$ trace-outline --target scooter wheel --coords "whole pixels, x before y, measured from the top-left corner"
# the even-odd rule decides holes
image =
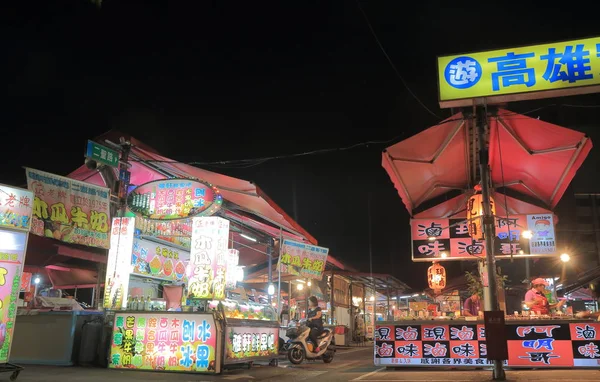
[[[288,354],[288,358],[291,363],[296,365],[300,364],[304,361],[305,357],[305,352],[303,349],[296,347],[289,349]]]
[[[327,364],[332,362],[334,357],[334,352],[332,351],[326,351],[322,356],[322,358],[323,362]]]

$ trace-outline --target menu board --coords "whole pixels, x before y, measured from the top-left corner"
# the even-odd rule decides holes
[[[375,331],[375,365],[424,366],[479,366],[493,363],[486,358],[487,354],[485,331],[484,324],[454,324],[446,325],[433,322],[429,325],[377,325]],[[533,322],[529,324],[506,324],[509,358],[504,364],[511,367],[543,368],[562,367],[600,367],[600,323],[554,323],[547,325],[537,325]]]
[[[170,246],[143,239],[135,238],[133,242],[133,249],[131,259],[131,264],[133,268],[133,274],[158,278],[171,281],[182,281],[185,277],[186,267],[189,261],[189,252],[177,249]]]
[[[21,285],[20,281],[25,259],[25,251],[27,239],[27,233],[14,231],[0,230],[0,363],[4,363],[8,362],[15,323],[15,317],[17,309],[17,300]]]
[[[472,240],[469,234],[467,222],[463,217],[454,219],[411,219],[412,257],[413,261],[443,261],[485,258],[487,250],[483,241]],[[499,216],[495,216],[495,224],[494,253],[497,258],[522,257],[538,257],[558,255],[554,230],[554,223],[552,213],[547,214]],[[530,229],[533,236],[530,240],[523,237],[522,233]]]
[[[211,314],[176,314],[154,313],[133,313],[116,313],[112,337],[109,368],[124,368],[140,370],[159,370],[179,372],[203,372],[216,373],[216,361],[217,332],[214,319]]]
[[[231,362],[239,362],[259,358],[278,357],[278,343],[279,327],[269,328],[247,327],[233,327],[227,326],[226,331],[226,345],[225,360]]]

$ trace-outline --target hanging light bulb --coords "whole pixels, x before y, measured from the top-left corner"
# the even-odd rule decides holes
[[[308,286],[310,287],[312,284],[313,283],[309,280],[307,283]]]
[[[303,284],[297,284],[297,290],[303,290],[304,286]]]

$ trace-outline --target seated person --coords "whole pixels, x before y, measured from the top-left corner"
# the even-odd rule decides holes
[[[323,327],[322,312],[320,307],[318,307],[318,300],[315,296],[311,296],[308,300],[309,304],[309,311],[307,317],[307,326],[311,328],[310,332],[309,337],[315,346],[314,353],[320,352],[318,336],[323,332]]]

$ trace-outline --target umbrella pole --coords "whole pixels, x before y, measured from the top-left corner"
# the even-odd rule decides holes
[[[490,193],[490,183],[489,160],[488,147],[486,141],[485,128],[488,124],[486,107],[477,107],[476,112],[477,120],[478,138],[480,171],[483,202],[483,226],[485,238],[486,256],[486,268],[488,276],[489,294],[489,298],[484,301],[486,311],[497,311],[499,308],[495,258],[494,253],[495,219],[491,212]],[[494,360],[493,377],[494,380],[505,380],[505,374],[503,368],[503,364],[501,360]]]

